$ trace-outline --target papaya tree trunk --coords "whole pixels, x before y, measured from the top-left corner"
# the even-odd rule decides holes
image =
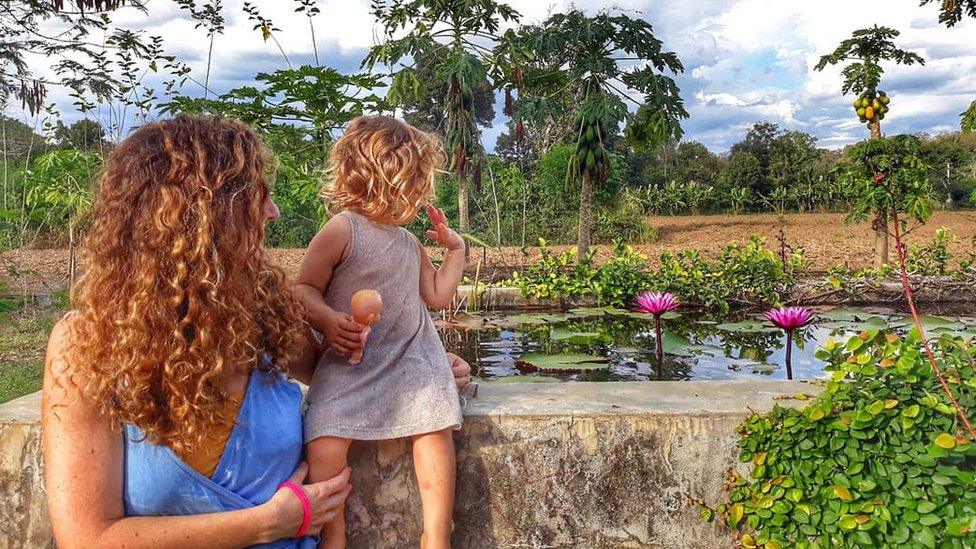
[[[582,260],[588,252],[591,241],[593,185],[592,179],[588,173],[584,173],[582,179],[579,218],[578,249],[578,259]]]
[[[874,248],[875,252],[874,265],[874,269],[882,269],[888,262],[888,229],[887,224],[884,218],[880,216],[875,219],[873,224],[875,228],[875,241]]]
[[[470,233],[470,227],[468,201],[468,184],[467,177],[458,177],[458,200],[459,222],[458,220],[459,231],[463,234]],[[465,249],[466,259],[470,258],[470,247],[466,246]]]
[[[875,251],[874,264],[874,269],[882,269],[888,262],[888,229],[886,215],[881,212],[874,221],[875,238],[874,251]],[[882,135],[880,122],[876,117],[870,126],[871,132],[871,139],[881,139]]]

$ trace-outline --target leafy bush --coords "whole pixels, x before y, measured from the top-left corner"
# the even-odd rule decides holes
[[[666,252],[661,255],[661,268],[650,276],[651,287],[658,291],[670,291],[684,302],[727,313],[732,305],[771,305],[780,303],[780,297],[794,284],[796,277],[806,266],[802,250],[798,250],[784,264],[774,252],[766,247],[763,238],[755,236],[744,246],[730,244],[723,249],[715,261],[706,260],[697,250],[686,250],[676,253]]]
[[[949,274],[952,255],[948,248],[950,243],[957,238],[946,227],[938,228],[932,240],[926,244],[911,243],[907,256],[907,268],[910,273],[920,276],[945,276]]]
[[[738,531],[744,547],[784,548],[873,547],[972,547],[976,542],[976,444],[957,434],[957,419],[923,353],[918,332],[913,329],[904,337],[871,328],[845,342],[830,342],[816,354],[834,374],[823,393],[801,410],[777,407],[765,415],[753,414],[740,428],[740,461],[753,465],[748,479],[732,471],[728,501],[715,509],[728,526]],[[933,347],[962,408],[971,409],[976,402],[976,371],[973,366],[976,348],[961,339],[943,335]],[[702,515],[709,519],[712,510],[705,508]]]
[[[530,266],[524,272],[515,272],[507,283],[520,288],[523,295],[537,299],[553,299],[558,300],[584,296],[593,296],[598,303],[608,305],[626,305],[638,293],[647,288],[646,257],[634,250],[630,245],[616,243],[614,257],[597,267],[594,260],[595,250],[591,251],[582,261],[576,262],[577,253],[575,247],[554,255],[548,248],[547,241],[540,239],[539,243],[541,256],[539,261]]]
[[[627,305],[636,294],[648,289],[673,292],[683,302],[726,313],[733,305],[762,305],[779,304],[781,294],[786,292],[806,265],[801,249],[792,255],[785,266],[778,256],[766,247],[762,238],[754,237],[744,246],[729,244],[713,262],[705,258],[696,250],[687,250],[677,253],[666,252],[661,255],[661,267],[656,271],[647,273],[647,258],[628,245],[616,243],[614,257],[598,267],[594,266],[592,251],[582,262],[575,263],[575,250],[571,249],[559,254],[550,253],[544,240],[540,240],[541,259],[521,273],[515,272],[508,283],[521,289],[524,295],[538,299],[564,299],[592,294],[600,304]]]

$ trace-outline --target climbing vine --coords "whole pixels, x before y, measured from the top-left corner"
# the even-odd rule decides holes
[[[976,444],[969,440],[934,371],[928,366],[919,332],[913,328],[904,336],[871,328],[844,342],[829,342],[817,355],[833,374],[823,393],[801,410],[776,406],[768,415],[753,414],[741,427],[740,460],[752,466],[746,476],[730,471],[728,501],[714,509],[744,547],[782,548],[873,547],[971,547],[976,541],[976,499]],[[970,408],[976,401],[976,372],[973,361],[976,349],[962,338],[943,335],[931,345],[961,406]],[[705,507],[702,515],[710,519],[714,510]]]

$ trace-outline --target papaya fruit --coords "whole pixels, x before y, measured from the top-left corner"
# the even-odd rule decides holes
[[[858,116],[863,118],[864,117],[866,116],[866,109],[862,107],[863,108],[858,108],[856,112]]]
[[[873,119],[875,114],[873,107],[870,106],[865,109],[865,117],[869,119]]]

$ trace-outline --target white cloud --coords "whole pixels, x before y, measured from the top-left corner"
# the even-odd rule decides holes
[[[714,150],[726,150],[755,121],[766,120],[816,135],[823,146],[840,146],[868,135],[849,108],[853,96],[841,96],[840,67],[829,67],[822,72],[812,70],[820,58],[856,29],[878,23],[902,30],[898,45],[922,53],[928,60],[926,67],[904,67],[885,64],[884,87],[893,98],[893,106],[884,126],[893,131],[943,131],[958,127],[958,115],[976,95],[976,42],[976,21],[967,20],[950,30],[937,23],[937,6],[919,7],[915,1],[867,0],[821,0],[817,2],[785,2],[781,0],[701,0],[690,2],[655,2],[651,0],[615,0],[614,5],[651,22],[667,48],[678,52],[687,69],[678,79],[691,119],[685,123],[687,139],[698,139]],[[215,39],[211,83],[220,90],[247,83],[258,70],[271,70],[285,64],[275,43],[263,41],[241,10],[242,0],[226,0],[227,31]],[[377,29],[369,14],[369,0],[319,0],[320,14],[315,20],[316,42],[322,62],[355,71],[365,51],[377,41]],[[153,0],[148,16],[129,8],[114,15],[121,24],[165,37],[167,49],[191,65],[195,79],[204,78],[207,40],[203,29],[195,29],[172,0]],[[275,35],[288,57],[307,62],[313,53],[306,17],[293,11],[295,3],[283,0],[257,0],[253,3],[282,30]],[[604,0],[509,0],[526,22],[537,23],[553,12],[576,6],[591,12],[609,7]],[[70,120],[70,102],[63,90],[52,90],[52,96]],[[495,129],[486,144],[491,148]]]

